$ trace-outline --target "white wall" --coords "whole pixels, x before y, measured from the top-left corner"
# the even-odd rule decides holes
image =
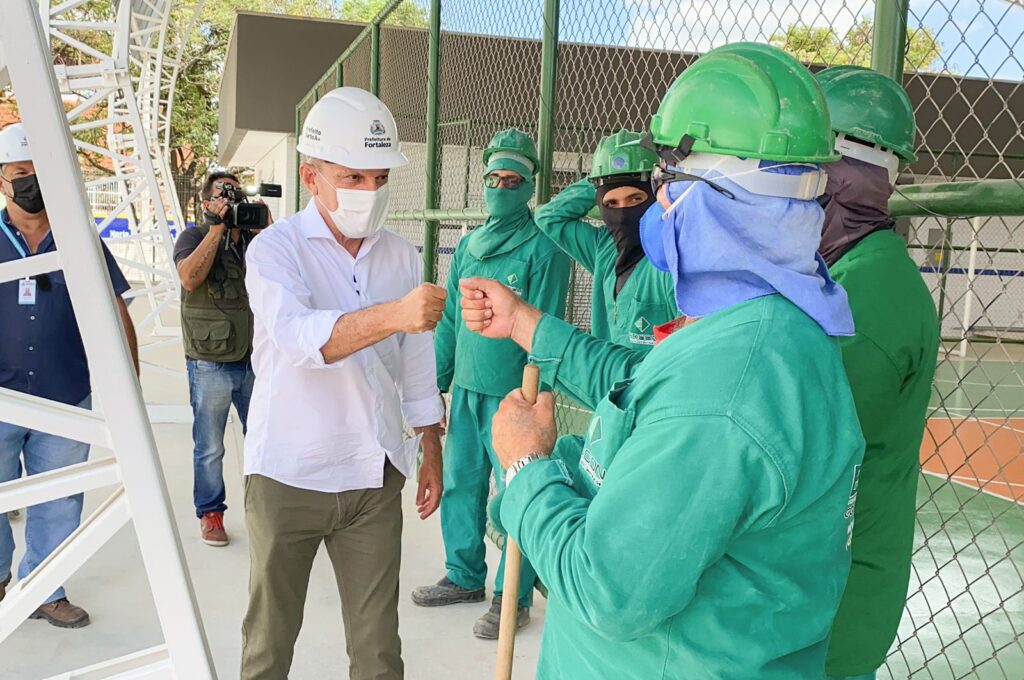
[[[278,143],[261,159],[254,166],[255,175],[254,179],[255,183],[269,183],[282,185],[283,194],[281,198],[264,198],[275,218],[283,218],[293,213],[296,167],[295,135],[289,134],[280,136]]]

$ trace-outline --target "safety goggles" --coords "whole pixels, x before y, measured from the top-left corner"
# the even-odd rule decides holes
[[[695,174],[704,171],[715,170],[720,176],[731,180],[748,191],[761,195],[807,200],[812,200],[824,193],[828,174],[815,164],[795,162],[777,163],[774,167],[798,166],[807,168],[806,172],[794,175],[771,172],[769,168],[762,168],[759,159],[727,156],[703,152],[692,152],[694,139],[685,134],[676,149],[655,145],[649,132],[638,144],[657,153],[661,162],[652,175],[652,187],[656,191],[663,184],[673,181],[702,181],[729,198],[735,198],[734,194],[714,182]]]
[[[727,198],[731,199],[735,199],[735,195],[730,191],[724,187],[712,181],[697,175],[681,171],[671,166],[664,167],[661,165],[655,166],[651,174],[651,184],[653,195],[657,196],[658,192],[663,185],[675,182],[687,181],[690,182],[702,182]]]
[[[492,189],[500,187],[512,190],[516,189],[521,185],[524,180],[520,175],[513,175],[502,177],[493,172],[484,177],[484,183],[486,187]]]

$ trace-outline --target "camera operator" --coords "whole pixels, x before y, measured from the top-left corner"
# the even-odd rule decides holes
[[[202,541],[212,546],[226,546],[229,540],[223,523],[226,495],[223,477],[224,436],[230,405],[234,403],[244,431],[254,380],[250,359],[253,334],[253,319],[245,286],[245,252],[259,229],[240,228],[235,224],[233,207],[244,201],[244,194],[237,176],[227,172],[214,172],[207,178],[201,192],[205,224],[185,229],[175,244],[174,257],[183,288],[181,296],[181,321],[193,415],[194,467],[194,503],[201,526]]]

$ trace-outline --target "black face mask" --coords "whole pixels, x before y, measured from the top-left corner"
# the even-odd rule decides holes
[[[656,199],[651,193],[649,183],[636,180],[603,185],[597,189],[597,198],[602,218],[613,239],[619,254],[615,264],[616,278],[615,294],[618,294],[634,269],[644,257],[639,231],[640,220]],[[610,191],[625,186],[641,189],[647,194],[647,200],[640,204],[626,208],[610,208],[604,206],[603,201],[606,194]]]
[[[10,180],[13,190],[13,202],[26,212],[30,214],[36,214],[42,212],[45,206],[36,174]]]
[[[837,162],[828,164],[828,179],[825,194],[817,199],[825,212],[822,237],[819,252],[830,267],[863,239],[880,229],[891,229],[894,224],[888,213],[888,201],[893,191],[886,169],[855,159],[845,157]]]

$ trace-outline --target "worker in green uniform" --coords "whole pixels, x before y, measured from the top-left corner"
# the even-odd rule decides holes
[[[424,607],[483,601],[487,569],[485,554],[486,507],[492,470],[499,488],[503,487],[503,476],[491,443],[490,422],[503,396],[520,383],[527,358],[525,352],[511,341],[493,342],[467,330],[459,317],[459,277],[480,276],[499,279],[525,301],[559,318],[564,316],[570,261],[551,240],[537,229],[529,205],[534,189],[533,177],[539,165],[535,143],[527,134],[514,128],[495,134],[484,154],[484,195],[489,213],[487,221],[458,243],[447,280],[450,297],[434,338],[439,389],[449,394],[450,410],[444,454],[446,467],[441,507],[442,534],[445,546],[447,574],[437,583],[414,589],[413,602]],[[494,598],[490,610],[475,623],[474,634],[483,639],[497,639],[504,568],[504,552],[495,578]],[[527,625],[536,574],[524,560],[519,591],[518,626]]]
[[[823,70],[816,76],[826,95],[841,161],[829,166],[821,249],[833,277],[847,290],[857,335],[841,339],[842,354],[866,442],[856,507],[850,578],[834,623],[826,670],[830,677],[873,680],[895,638],[905,603],[911,567],[921,444],[938,353],[940,329],[932,297],[903,241],[893,230],[888,205],[900,160],[912,163],[915,126],[912,104],[902,87],[887,76],[863,67],[843,66]]]
[[[651,125],[651,139],[661,158],[658,200],[641,222],[642,246],[654,266],[672,275],[678,307],[687,318],[660,328],[661,342],[637,365],[635,351],[593,338],[523,302],[496,281],[474,278],[461,282],[463,315],[468,328],[491,338],[512,338],[541,366],[543,379],[592,393],[624,374],[597,405],[575,467],[548,458],[556,436],[552,396],[545,392],[532,407],[516,389],[503,401],[492,425],[495,450],[508,471],[499,516],[548,589],[549,598],[537,678],[544,680],[593,679],[822,678],[829,632],[849,568],[848,536],[864,444],[835,336],[852,335],[853,322],[843,289],[832,282],[817,251],[824,214],[815,199],[825,188],[822,164],[836,159],[824,96],[811,74],[792,57],[772,46],[738,43],[711,50],[683,72],[668,91]]]
[[[654,269],[644,255],[639,234],[640,219],[655,201],[650,182],[651,171],[659,160],[655,152],[635,144],[642,137],[639,133],[622,130],[601,140],[594,152],[590,176],[566,188],[536,212],[536,223],[540,229],[593,276],[590,332],[596,337],[648,352],[654,345],[653,328],[678,316],[670,275]],[[599,206],[604,228],[595,228],[583,220],[595,205]]]

